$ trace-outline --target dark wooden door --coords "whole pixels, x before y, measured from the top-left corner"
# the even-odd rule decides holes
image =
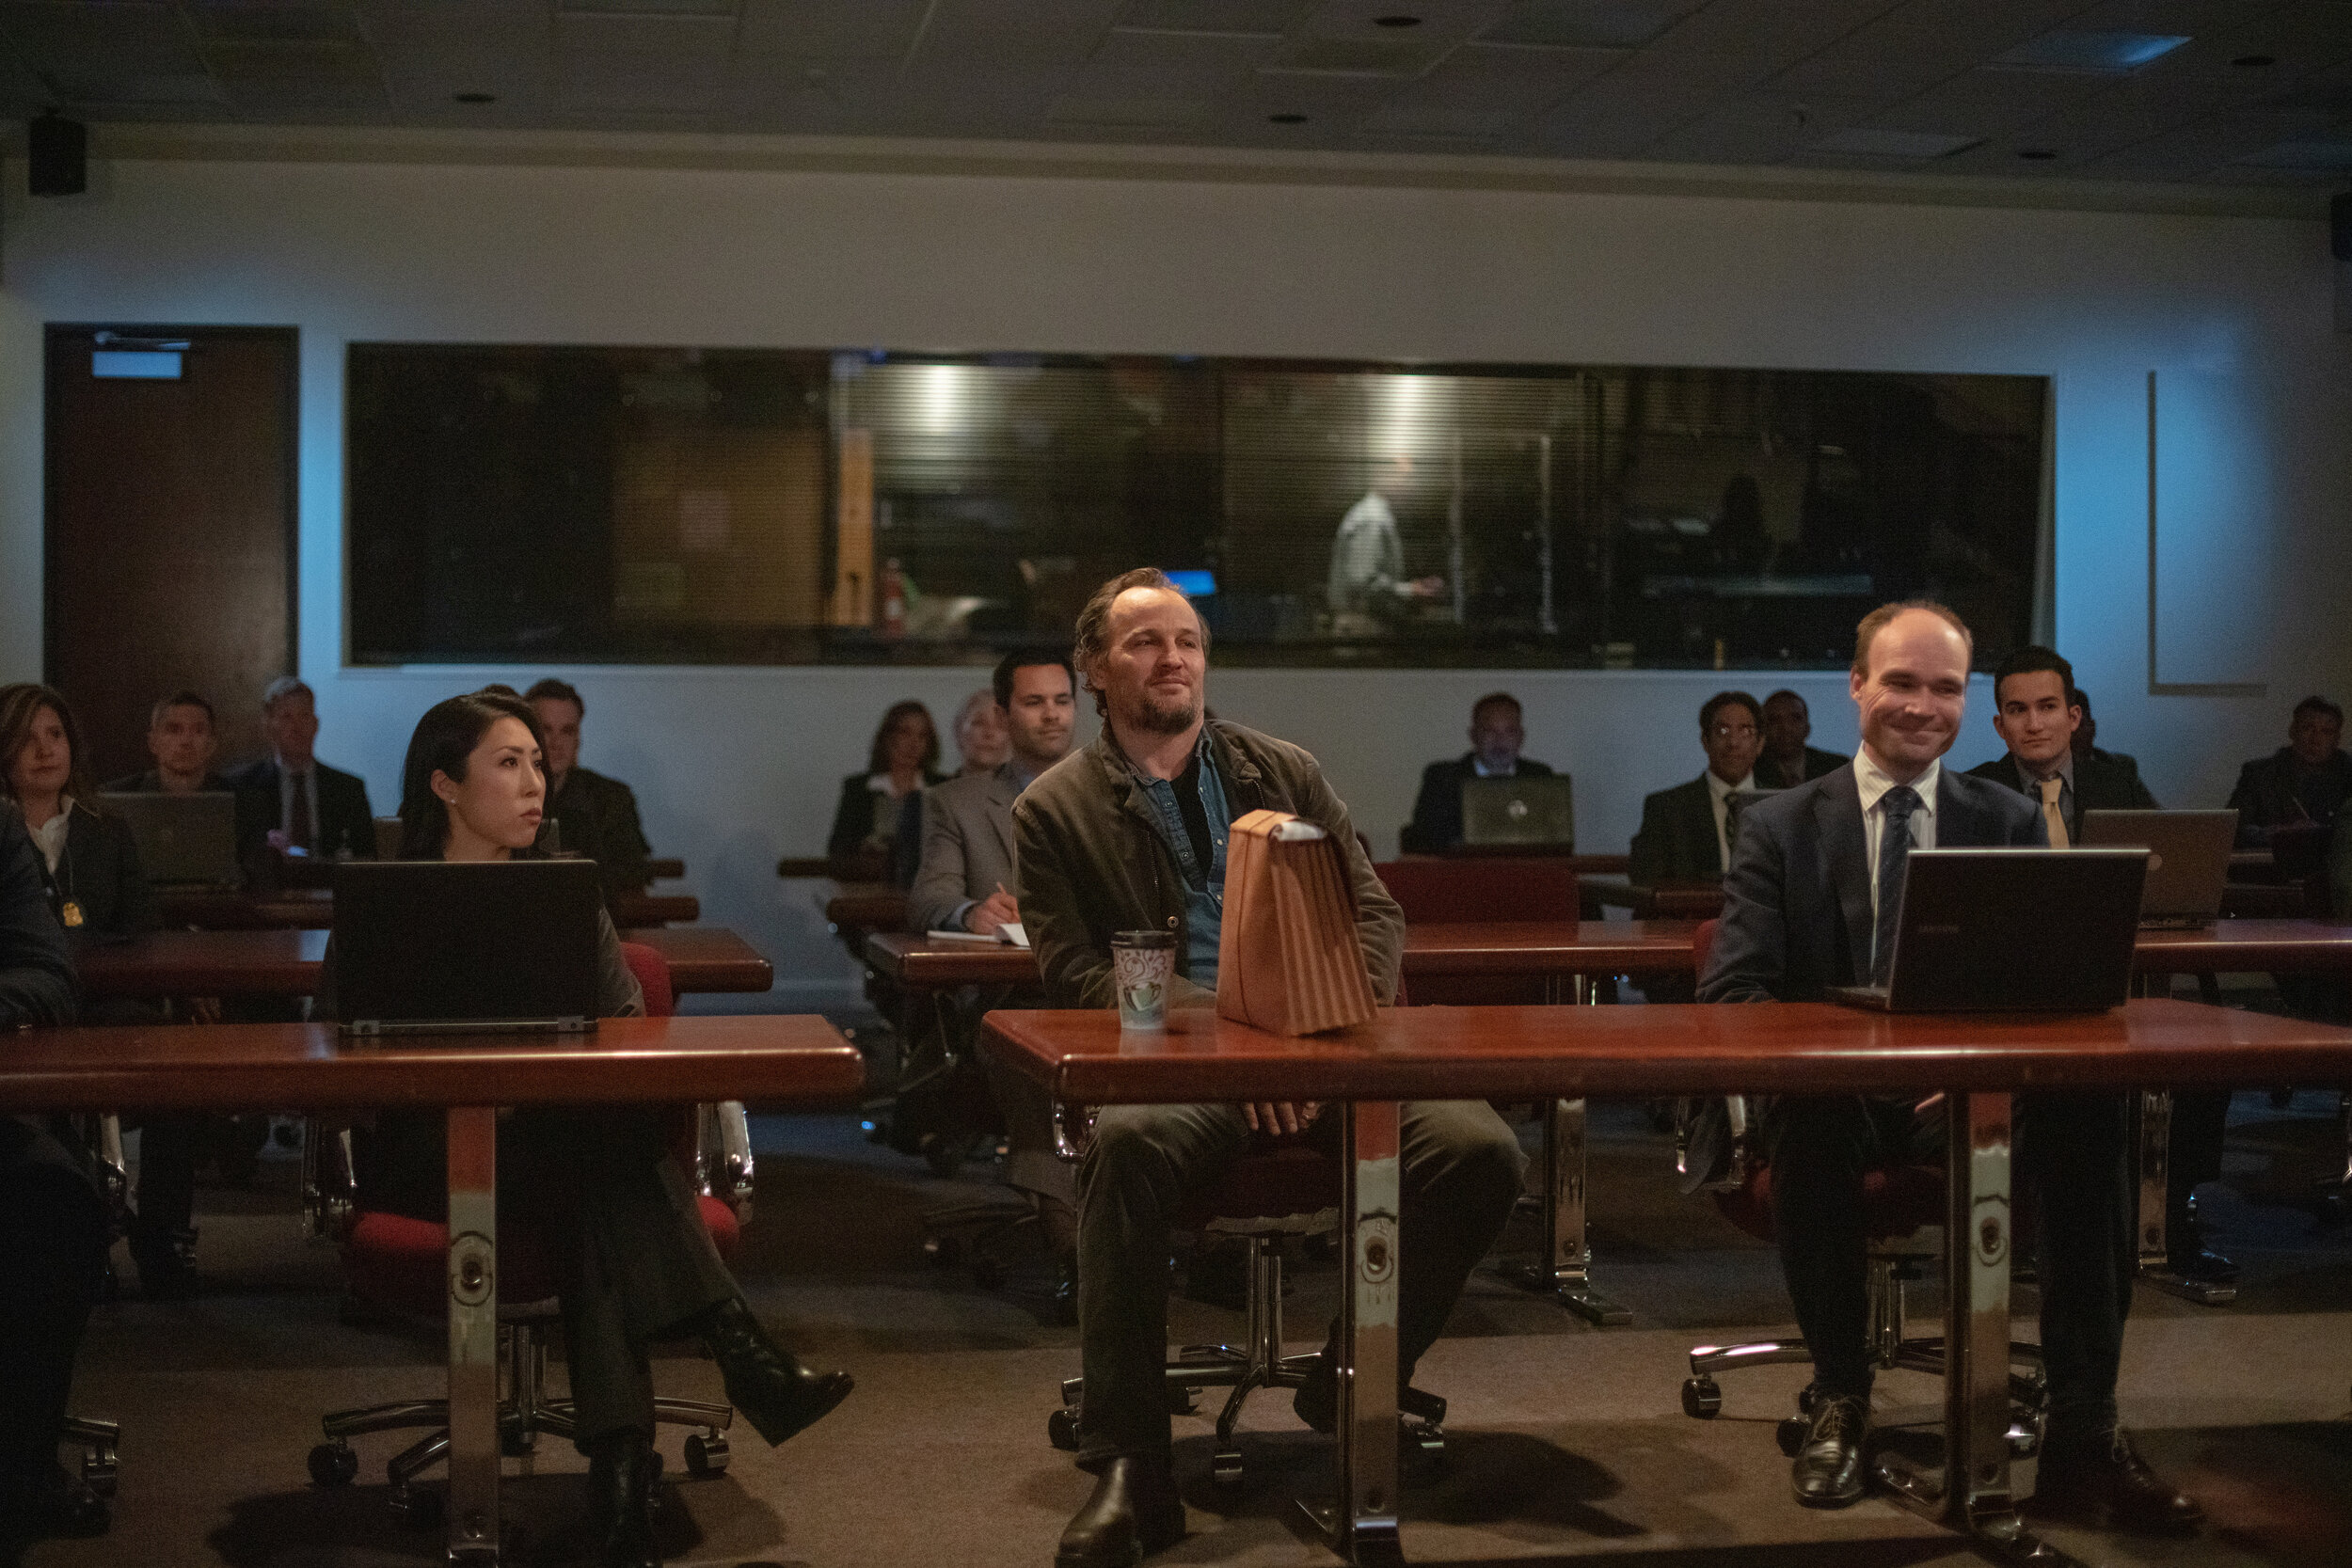
[[[271,678],[295,669],[296,332],[291,328],[195,328],[51,325],[46,341],[46,445],[45,662],[48,679],[73,705],[95,777],[102,781],[149,766],[144,739],[151,705],[182,687],[206,694],[218,711],[224,763],[262,749],[258,694]],[[185,342],[178,379],[119,378],[93,373],[98,332],[117,333],[116,348]]]

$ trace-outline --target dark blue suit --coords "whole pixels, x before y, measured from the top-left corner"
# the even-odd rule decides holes
[[[2038,1210],[2042,1342],[2049,1374],[2053,1429],[2071,1433],[2113,1423],[2115,1382],[2137,1256],[2124,1096],[2098,1093],[2019,1097],[2020,1178]],[[1867,978],[1872,936],[1871,875],[1856,774],[1851,765],[1745,810],[1725,880],[1726,907],[1698,992],[1702,1002],[1820,1000],[1827,988]],[[1873,1369],[1867,1351],[1867,1278],[1860,1195],[1867,1170],[1940,1155],[1936,1129],[1915,1126],[1908,1101],[1834,1096],[1782,1098],[1764,1118],[1778,1242],[1795,1311],[1825,1390],[1867,1397]],[[1944,768],[1935,789],[1935,842],[1939,847],[2041,846],[2047,840],[2037,805],[2006,785]]]

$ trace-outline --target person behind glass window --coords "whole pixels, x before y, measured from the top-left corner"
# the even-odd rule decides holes
[[[828,856],[842,866],[845,880],[904,880],[894,875],[894,852],[914,798],[928,785],[942,782],[940,739],[927,706],[919,701],[908,698],[887,708],[873,738],[866,771],[844,778],[828,842]],[[920,847],[913,846],[905,857],[910,876]]]
[[[2331,824],[2352,790],[2352,759],[2341,747],[2344,723],[2343,708],[2324,696],[2312,695],[2297,704],[2291,718],[2288,744],[2270,756],[2246,762],[2227,804],[2239,812],[2239,843],[2251,846],[2266,845],[2279,827]]]
[[[212,767],[218,749],[215,716],[210,702],[195,690],[183,689],[159,701],[151,710],[146,740],[154,767],[105,784],[104,793],[171,793],[229,792],[232,785]]]
[[[1744,813],[1725,882],[1725,911],[1697,992],[1702,1003],[1820,1001],[1831,986],[1887,983],[1904,871],[1913,847],[2033,847],[2045,844],[2042,814],[2009,785],[1956,773],[1941,766],[1964,716],[1973,640],[1960,617],[1941,605],[1916,600],[1880,608],[1859,623],[1850,682],[1864,746],[1851,767],[1761,800]],[[2015,1102],[2019,1187],[2032,1197],[2049,1415],[2031,1508],[2062,1517],[2166,1534],[2194,1531],[2202,1512],[2147,1467],[2119,1423],[2116,1386],[2137,1265],[2134,1161],[2126,1092],[2103,1089],[2021,1094]],[[1814,1401],[1791,1474],[1796,1500],[1809,1507],[1842,1507],[1862,1497],[1873,1375],[1863,1190],[1870,1169],[1943,1160],[1937,1120],[1912,1099],[1846,1095],[1776,1097],[1762,1124],[1783,1272],[1814,1368]]]
[[[499,1123],[499,1203],[501,1219],[546,1237],[557,1267],[580,1451],[590,1459],[589,1500],[600,1565],[639,1568],[658,1562],[650,1522],[655,1413],[648,1345],[669,1338],[699,1338],[714,1354],[731,1402],[772,1446],[826,1416],[852,1388],[847,1372],[815,1373],[767,1337],[716,1252],[689,1183],[670,1151],[670,1118],[652,1106],[526,1107]],[[401,858],[411,860],[490,863],[534,857],[546,800],[545,750],[534,708],[516,696],[478,691],[438,703],[419,721],[403,768]],[[358,1186],[368,1208],[436,1220],[447,1218],[445,1118],[437,1113],[385,1110],[360,1143]],[[600,909],[599,1015],[642,1015],[644,1004],[610,919]],[[337,1017],[336,967],[330,944],[315,1014]]]
[[[363,780],[317,760],[314,748],[320,726],[311,688],[290,674],[272,681],[262,695],[262,711],[271,752],[229,774],[238,796],[238,843],[240,858],[258,880],[268,881],[281,863],[291,860],[328,861],[374,858],[373,818]]]
[[[1344,515],[1331,545],[1327,582],[1327,600],[1333,634],[1343,637],[1375,635],[1399,617],[1411,599],[1433,597],[1443,589],[1439,578],[1406,580],[1401,538],[1392,503],[1410,483],[1414,467],[1411,456],[1400,452],[1375,464],[1366,491]]]
[[[1732,798],[1756,790],[1756,764],[1760,745],[1761,708],[1745,691],[1726,690],[1708,699],[1699,711],[1700,734],[1708,767],[1696,780],[1645,796],[1641,825],[1632,840],[1629,877],[1633,883],[1645,887],[1718,882],[1729,864],[1738,808]]]
[[[1145,567],[1103,583],[1077,617],[1074,661],[1104,721],[1099,739],[1036,780],[1015,803],[1019,904],[1051,1007],[1110,1009],[1114,1003],[1110,940],[1120,930],[1170,930],[1176,938],[1171,1006],[1208,1006],[1216,994],[1229,827],[1241,815],[1264,808],[1295,814],[1324,829],[1340,851],[1354,887],[1358,938],[1375,997],[1390,1002],[1397,988],[1405,920],[1357,840],[1346,811],[1309,752],[1284,741],[1204,715],[1207,628],[1165,574]],[[1291,1104],[1110,1105],[1100,1110],[1079,1172],[1079,1316],[1085,1379],[1078,1464],[1097,1476],[1092,1494],[1060,1538],[1057,1568],[1126,1568],[1183,1537],[1185,1513],[1174,1481],[1166,1378],[1168,1227],[1187,1195],[1205,1189],[1257,1135],[1302,1132],[1331,1148],[1341,1119]],[[1399,1391],[1438,1335],[1469,1274],[1508,1219],[1526,1163],[1510,1130],[1485,1101],[1416,1101],[1402,1106],[1402,1282],[1397,1305]],[[1326,1433],[1337,1425],[1337,1330],[1294,1404],[1301,1420]]]
[[[561,851],[596,862],[608,902],[619,894],[643,891],[652,879],[647,865],[650,854],[633,791],[626,784],[580,765],[584,700],[570,684],[550,678],[534,683],[525,697],[538,716],[547,746],[548,817],[555,826],[555,843]]]
[[[1424,769],[1410,822],[1401,833],[1401,848],[1407,853],[1438,853],[1460,845],[1464,838],[1462,793],[1463,783],[1473,778],[1552,776],[1553,768],[1520,754],[1525,739],[1520,703],[1509,693],[1497,691],[1479,698],[1472,705],[1469,733],[1471,750],[1458,759],[1431,763]]]
[[[1803,695],[1787,688],[1769,694],[1762,704],[1762,747],[1754,770],[1757,789],[1786,789],[1837,769],[1851,760],[1844,755],[1810,746],[1809,708]]]

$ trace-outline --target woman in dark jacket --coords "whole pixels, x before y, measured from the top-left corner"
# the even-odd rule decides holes
[[[938,769],[942,747],[927,706],[912,699],[894,704],[885,713],[871,743],[867,770],[845,778],[829,838],[827,856],[843,865],[848,880],[894,880],[898,839],[911,832],[919,836],[920,790],[945,781]]]
[[[681,1335],[702,1338],[721,1369],[730,1402],[774,1445],[827,1415],[852,1388],[847,1372],[814,1373],[768,1338],[715,1251],[688,1183],[669,1152],[665,1117],[652,1107],[615,1106],[522,1110],[500,1124],[501,1210],[554,1242],[576,1411],[576,1445],[591,1461],[590,1497],[602,1564],[629,1568],[657,1563],[650,1521],[655,1402],[646,1345]],[[497,861],[532,854],[547,799],[537,714],[515,697],[481,691],[437,704],[419,722],[404,765],[401,856],[415,860]],[[358,1179],[369,1207],[446,1218],[444,1123],[438,1116],[387,1111],[367,1141]],[[642,1014],[643,1002],[608,916],[602,918],[600,1009],[607,1017]],[[318,1010],[332,1017],[334,963],[330,953]]]

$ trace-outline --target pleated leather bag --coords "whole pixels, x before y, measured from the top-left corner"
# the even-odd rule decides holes
[[[1355,895],[1340,846],[1322,828],[1288,814],[1260,809],[1233,822],[1228,843],[1224,910],[1220,936],[1217,1002],[1219,1015],[1282,1036],[1309,1035],[1371,1022],[1377,1008],[1357,933]]]

